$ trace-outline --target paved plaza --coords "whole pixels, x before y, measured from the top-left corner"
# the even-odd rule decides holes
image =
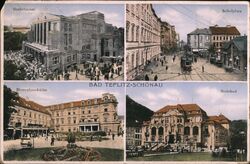
[[[123,149],[124,147],[124,138],[121,136],[115,136],[114,140],[113,141],[111,136],[108,136],[109,139],[107,140],[102,140],[101,142],[97,141],[83,141],[77,142],[75,143],[79,146],[86,147],[91,147],[106,148],[119,149]],[[66,146],[69,143],[66,141],[55,141],[54,146],[52,146],[50,145],[51,139],[49,136],[48,140],[45,140],[45,137],[37,137],[39,138],[34,138],[34,147],[37,148],[56,147]],[[15,150],[20,149],[21,149],[21,145],[20,144],[21,140],[19,139],[15,140],[11,140],[5,141],[3,142],[3,146],[4,152],[15,149]],[[32,138],[31,141],[33,142]]]
[[[154,61],[149,64],[146,68],[144,72],[140,75],[139,79],[144,80],[145,75],[147,74],[149,78],[150,81],[154,81],[155,74],[159,78],[156,80],[161,81],[214,81],[245,81],[247,77],[247,73],[231,72],[226,72],[226,71],[223,67],[219,67],[207,61],[207,59],[203,58],[197,58],[197,62],[193,62],[192,65],[192,71],[189,73],[182,73],[180,65],[180,60],[181,56],[180,54],[176,54],[176,58],[174,62],[173,59],[173,55],[171,55],[165,56],[165,62],[161,63],[160,60],[164,60],[162,55],[158,61]],[[204,72],[202,72],[202,66],[204,66]],[[166,70],[166,66],[168,67]]]

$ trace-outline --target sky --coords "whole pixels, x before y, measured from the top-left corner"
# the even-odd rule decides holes
[[[207,28],[215,25],[224,26],[229,25],[236,26],[239,31],[242,35],[247,34],[247,15],[248,17],[247,9],[247,5],[241,4],[242,5],[228,4],[204,4],[203,5],[197,4],[154,4],[153,7],[156,13],[161,19],[163,21],[168,21],[171,25],[175,25],[177,33],[181,34],[180,35],[180,40],[187,41],[187,34],[193,31],[197,28]],[[231,12],[225,12],[227,11],[233,11]]]
[[[21,3],[23,4],[18,4],[8,3],[10,4],[5,4],[4,11],[4,24],[7,25],[21,25],[28,26],[31,24],[32,20],[36,18],[42,13],[49,13],[67,16],[73,16],[84,13],[92,11],[98,11],[104,14],[106,22],[118,27],[124,27],[124,5],[118,4],[107,4],[109,5],[101,4],[90,4],[92,5],[84,4],[29,4]]]
[[[194,83],[190,82],[184,83],[168,82],[170,83],[164,83],[163,87],[146,88],[140,87],[142,88],[127,88],[127,95],[137,102],[147,107],[153,111],[157,111],[163,107],[167,105],[186,104],[191,103],[195,103],[201,107],[209,116],[222,114],[231,120],[246,119],[248,115],[247,110],[248,110],[247,103],[247,83],[230,83],[226,82],[222,83],[213,83],[209,82],[199,83]],[[224,92],[230,90],[234,92]]]
[[[105,93],[109,93],[114,94],[117,99],[118,103],[118,115],[124,115],[125,111],[125,91],[123,87],[108,87],[108,88],[103,85],[100,87],[90,87],[88,82],[75,82],[71,83],[57,82],[24,82],[26,83],[20,82],[6,82],[5,85],[10,88],[14,91],[17,91],[17,88],[24,89],[42,89],[47,91],[31,91],[27,92],[23,91],[18,92],[20,97],[21,96],[42,105],[51,105],[60,103],[64,103],[74,101],[84,100],[94,98],[101,98],[102,94]]]

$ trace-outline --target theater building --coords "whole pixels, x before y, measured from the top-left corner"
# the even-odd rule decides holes
[[[121,132],[124,129],[121,126],[121,122],[118,117],[117,110],[117,105],[118,103],[116,97],[113,95],[108,93],[104,93],[101,98],[97,98],[85,100],[75,101],[46,106],[40,105],[32,101],[27,100],[22,98],[15,102],[15,108],[17,111],[17,113],[12,113],[9,128],[15,131],[20,131],[19,136],[24,136],[24,134],[34,133],[37,135],[45,134],[49,131],[53,131],[58,133],[65,132],[87,132],[104,131],[107,133],[112,133],[116,134]]]
[[[97,11],[91,11],[93,12],[84,13],[79,15],[73,16],[67,16],[52,14],[43,14],[34,20],[31,25],[31,29],[28,33],[28,40],[23,43],[23,52],[28,54],[32,54],[35,59],[44,65],[47,69],[52,71],[59,70],[63,71],[67,68],[87,61],[98,62],[102,59],[107,58],[116,58],[119,56],[123,56],[122,51],[119,51],[124,47],[121,45],[120,36],[121,30],[114,26],[105,22],[105,15]]]
[[[160,19],[156,14],[151,4],[126,4],[126,64],[127,80],[133,80],[136,76],[140,74],[146,64],[154,59],[160,55],[161,51],[160,43],[161,41],[161,23]]]
[[[150,121],[143,122],[142,133],[142,145],[152,147],[159,148],[166,145],[170,145],[176,149],[187,148],[191,151],[197,151],[203,148],[209,150],[213,150],[219,147],[227,147],[229,136],[229,126],[230,120],[223,115],[215,116],[207,116],[206,112],[202,108],[196,104],[179,104],[175,105],[168,105],[159,110],[155,112]]]

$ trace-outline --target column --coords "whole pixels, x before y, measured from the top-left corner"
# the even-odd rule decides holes
[[[93,130],[93,125],[89,126],[91,127],[91,131],[90,129],[91,133]]]
[[[35,25],[35,37],[36,35],[35,39],[36,37],[35,41],[37,44],[38,40],[38,27],[36,23]]]

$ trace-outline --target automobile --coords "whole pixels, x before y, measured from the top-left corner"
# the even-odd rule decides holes
[[[22,148],[32,148],[32,144],[33,145],[31,141],[31,138],[26,137],[22,137],[24,138],[21,138],[21,143],[20,143]]]

